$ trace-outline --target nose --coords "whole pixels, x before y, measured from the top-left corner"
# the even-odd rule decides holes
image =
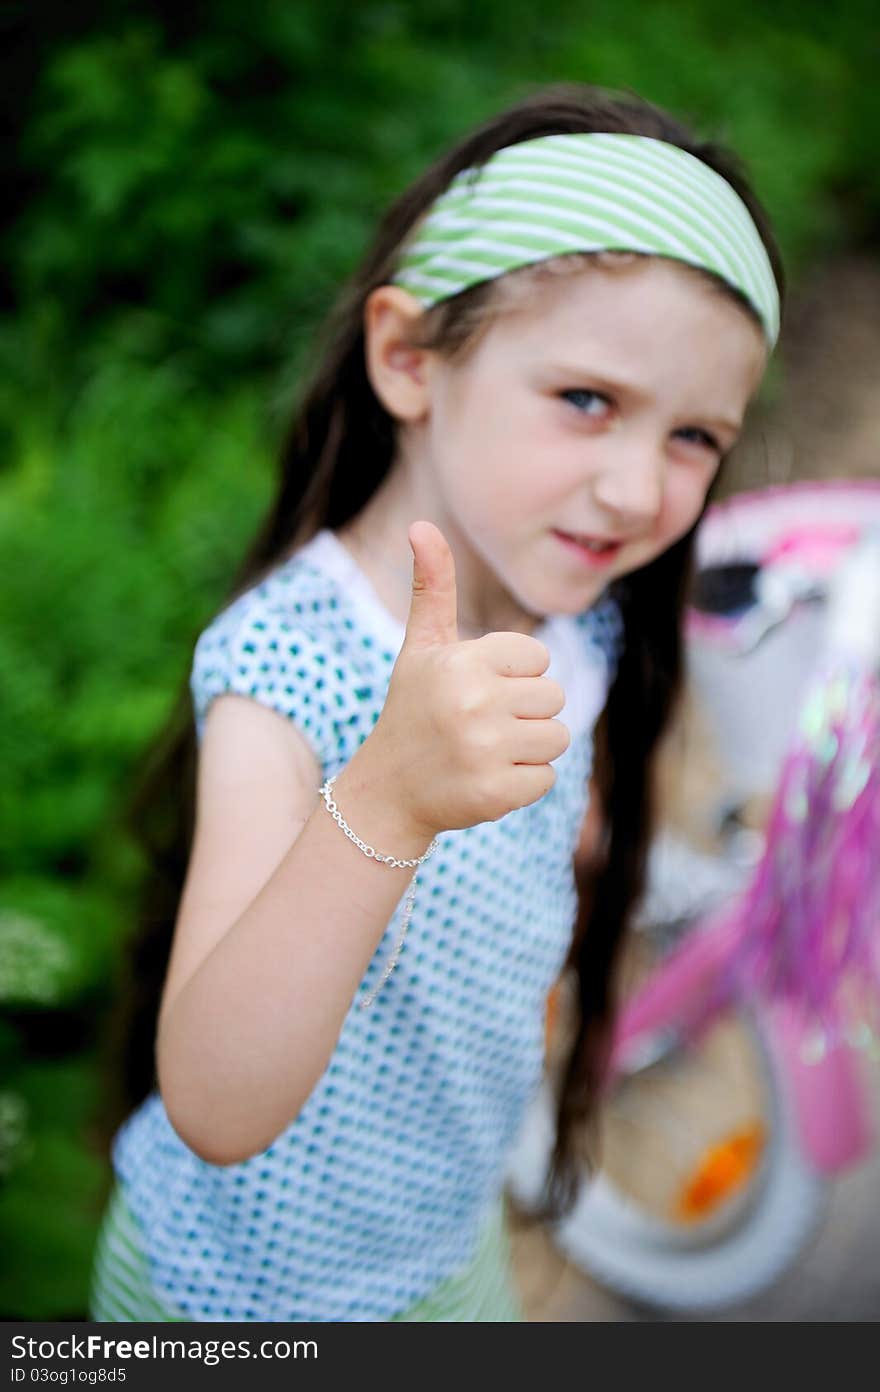
[[[665,483],[666,462],[661,452],[646,444],[628,447],[614,454],[593,481],[593,493],[596,504],[615,519],[615,524],[625,531],[633,533],[644,531],[656,521],[662,506]]]

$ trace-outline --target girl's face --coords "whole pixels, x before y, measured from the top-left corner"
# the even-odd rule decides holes
[[[427,514],[444,530],[455,554],[463,609],[493,626],[493,614],[509,614],[513,600],[527,616],[579,612],[593,604],[612,579],[645,565],[687,532],[697,519],[722,457],[733,445],[767,362],[762,332],[742,307],[685,266],[670,260],[640,257],[616,266],[592,265],[578,273],[549,279],[537,292],[538,306],[506,313],[494,321],[465,362],[457,364],[431,354],[428,376],[429,406],[422,420],[411,428],[406,453],[415,472],[416,494],[434,506]],[[615,542],[608,556],[591,557],[561,537],[562,532]]]

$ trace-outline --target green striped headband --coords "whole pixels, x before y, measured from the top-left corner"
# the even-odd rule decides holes
[[[671,143],[637,135],[613,133],[577,133],[545,136],[501,148],[483,166],[460,171],[417,225],[391,279],[428,307],[471,286],[523,266],[567,253],[619,249],[667,257],[711,271],[743,294],[760,317],[771,349],[779,335],[779,295],[767,252],[748,209],[731,184],[702,161]]]

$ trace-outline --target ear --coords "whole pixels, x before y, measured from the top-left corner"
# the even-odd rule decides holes
[[[425,417],[429,404],[429,364],[432,350],[415,347],[410,340],[411,330],[424,311],[422,305],[410,294],[397,286],[383,285],[371,292],[364,306],[364,331],[367,374],[377,397],[391,415],[399,420],[413,423]]]

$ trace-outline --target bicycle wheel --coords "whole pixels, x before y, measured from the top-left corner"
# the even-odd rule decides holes
[[[764,1289],[787,1268],[813,1233],[824,1212],[829,1185],[804,1159],[796,1131],[783,1067],[758,1016],[733,1011],[715,1022],[697,1043],[663,1049],[657,1060],[624,1076],[602,1104],[599,1127],[601,1166],[592,1179],[585,1179],[572,1212],[551,1228],[555,1244],[572,1263],[621,1295],[665,1310],[698,1312],[736,1303]],[[540,1195],[554,1133],[552,1085],[546,1076],[507,1169],[508,1188],[513,1201],[528,1212]]]

